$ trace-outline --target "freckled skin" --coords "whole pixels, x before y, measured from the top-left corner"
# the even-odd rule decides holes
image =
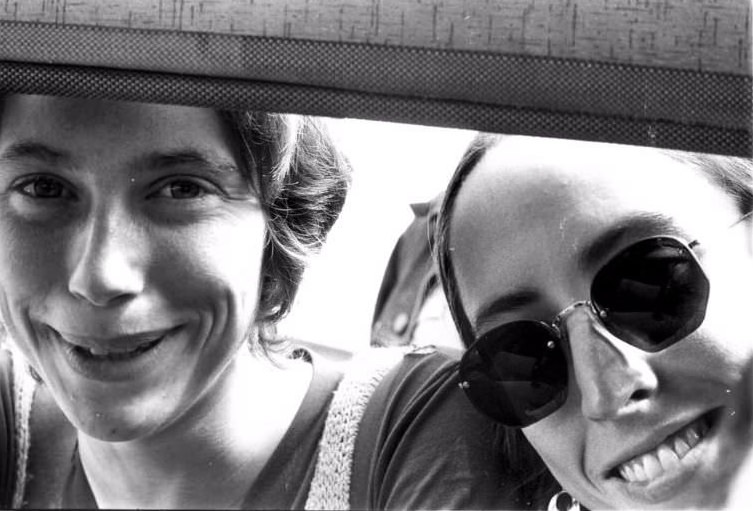
[[[534,288],[540,297],[534,304],[486,319],[483,329],[519,319],[551,321],[556,314],[575,301],[588,299],[593,276],[618,250],[642,238],[666,232],[630,232],[594,268],[583,268],[577,258],[595,237],[613,227],[617,221],[642,213],[660,213],[672,219],[678,230],[702,242],[696,252],[711,283],[711,294],[703,326],[668,349],[653,354],[641,351],[593,326],[596,320],[581,307],[564,322],[569,336],[569,393],[566,403],[552,415],[522,430],[564,488],[589,508],[656,508],[681,507],[704,502],[703,482],[712,480],[722,461],[710,447],[704,460],[692,467],[680,482],[660,488],[628,489],[623,481],[606,477],[607,470],[635,455],[635,447],[649,441],[656,432],[673,424],[684,425],[708,411],[727,404],[727,389],[733,388],[751,351],[748,302],[738,291],[753,286],[753,261],[746,237],[750,222],[730,230],[725,236],[718,236],[741,215],[734,200],[699,171],[652,149],[605,144],[509,137],[487,153],[470,174],[458,194],[450,232],[454,266],[462,301],[472,323],[479,308],[504,291],[525,286]]]

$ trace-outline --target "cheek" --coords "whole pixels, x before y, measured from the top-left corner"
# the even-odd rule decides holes
[[[570,398],[558,411],[533,425],[523,429],[523,433],[549,469],[557,481],[569,492],[582,494],[586,491],[577,491],[589,485],[584,471],[587,448],[586,427],[580,415],[579,408]]]
[[[265,241],[265,225],[262,217],[259,215],[233,224],[222,225],[212,231],[211,235],[206,240],[204,252],[208,260],[211,260],[214,267],[221,270],[222,275],[232,283],[258,283],[262,257]]]
[[[166,285],[175,289],[173,299],[183,303],[192,300],[204,301],[208,298],[222,301],[229,298],[240,310],[240,314],[253,312],[259,289],[261,264],[265,241],[265,225],[261,213],[207,224],[174,238],[169,251],[163,251],[160,264],[155,266],[155,279],[170,278]]]
[[[608,508],[602,498],[595,494],[593,484],[585,473],[586,444],[585,425],[571,414],[566,417],[561,416],[567,410],[564,409],[534,425],[524,429],[523,433],[536,450],[562,488],[583,504],[593,508]]]
[[[712,268],[713,272],[708,272],[711,285],[705,319],[697,334],[703,337],[710,349],[734,365],[738,370],[753,353],[753,330],[750,319],[751,312],[749,295],[753,289],[753,261],[747,260]]]
[[[44,344],[31,319],[42,315],[51,296],[55,295],[55,290],[65,283],[66,267],[66,257],[70,239],[69,233],[62,228],[52,233],[37,226],[15,221],[13,215],[4,210],[0,215],[4,215],[0,222],[0,317],[3,323],[2,328],[7,330],[10,339],[39,374],[45,375],[41,358]]]
[[[26,311],[39,311],[45,302],[46,297],[52,293],[55,286],[62,282],[66,273],[66,250],[68,239],[64,232],[53,236],[34,227],[14,224],[7,216],[0,224],[0,292],[2,303],[2,314],[6,321],[20,321],[19,314],[26,314]]]
[[[585,429],[581,423],[561,417],[569,411],[564,408],[554,414],[523,430],[524,435],[545,462],[557,479],[566,487],[565,482],[580,472],[575,468],[582,466],[583,448],[584,442],[583,433]]]

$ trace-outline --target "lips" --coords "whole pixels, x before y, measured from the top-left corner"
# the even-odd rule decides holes
[[[636,457],[621,465],[617,469],[620,476],[628,482],[642,482],[651,480],[676,467],[689,451],[696,447],[709,430],[709,424],[701,417],[661,443],[656,449]]]
[[[153,341],[149,341],[134,347],[119,346],[114,348],[106,349],[99,347],[94,347],[86,348],[78,346],[74,346],[74,350],[79,350],[93,358],[97,358],[113,360],[124,360],[145,352],[152,348],[161,341],[162,337],[161,337]]]
[[[182,344],[180,340],[183,326],[125,334],[110,332],[103,332],[92,335],[88,332],[83,335],[79,333],[73,334],[68,331],[60,332],[47,325],[51,339],[57,344],[65,365],[86,380],[99,382],[93,388],[97,391],[103,388],[99,383],[127,384],[146,381],[160,373],[165,361],[175,354]]]
[[[618,477],[629,483],[642,483],[646,484],[667,474],[681,469],[685,458],[704,441],[714,423],[717,412],[705,414],[669,436],[651,450],[636,456],[620,464],[610,471],[611,477]]]
[[[109,360],[113,361],[124,360],[135,357],[148,351],[155,347],[171,330],[165,329],[126,335],[97,337],[91,336],[85,336],[67,333],[61,333],[55,330],[55,334],[66,346],[70,350],[81,356],[87,357],[96,360]]]

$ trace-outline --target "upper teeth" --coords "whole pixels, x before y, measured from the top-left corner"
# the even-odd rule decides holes
[[[125,347],[105,348],[97,346],[85,347],[85,349],[91,354],[95,356],[102,356],[122,354],[126,354],[135,351],[152,343],[156,341],[152,340],[140,344],[136,346],[129,347]]]
[[[86,349],[93,355],[98,356],[107,355],[114,352],[113,350],[105,350],[104,348],[98,347],[87,347],[89,348],[84,348]]]
[[[670,469],[679,465],[681,459],[700,442],[709,429],[705,421],[699,420],[694,422],[677,433],[669,437],[654,450],[636,457],[622,464],[619,468],[619,473],[627,482],[639,482],[653,479]]]

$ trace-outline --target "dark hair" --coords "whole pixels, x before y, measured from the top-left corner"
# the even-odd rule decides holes
[[[435,255],[438,261],[440,278],[452,317],[465,347],[473,337],[473,328],[463,308],[451,259],[452,248],[449,243],[449,233],[450,217],[458,194],[464,181],[488,150],[496,145],[505,135],[481,133],[476,136],[464,153],[447,187],[437,223],[435,234]],[[496,424],[495,431],[495,448],[515,472],[512,476],[518,483],[515,499],[525,509],[542,509],[546,507],[547,501],[560,487],[538,454],[519,430]]]
[[[320,248],[342,209],[350,182],[350,165],[333,143],[320,119],[304,116],[243,112],[223,112],[223,116],[238,137],[248,179],[258,192],[267,224],[267,238],[263,256],[261,289],[256,319],[260,338],[260,347],[265,351],[278,341],[274,337],[274,326],[289,311],[295,297],[308,257]]]
[[[486,153],[500,142],[506,135],[480,133],[474,138],[461,159],[448,185],[440,212],[435,233],[435,253],[438,263],[440,277],[451,314],[463,342],[467,348],[475,337],[473,328],[462,304],[452,261],[452,248],[449,234],[452,215],[458,194],[465,180]],[[519,430],[498,425],[496,443],[498,448],[513,466],[518,467],[520,479],[519,498],[533,506],[546,506],[547,499],[555,493],[559,486],[537,453]],[[714,183],[735,199],[742,214],[753,210],[753,161],[744,158],[666,150],[660,151],[676,160],[696,168],[703,173]]]

